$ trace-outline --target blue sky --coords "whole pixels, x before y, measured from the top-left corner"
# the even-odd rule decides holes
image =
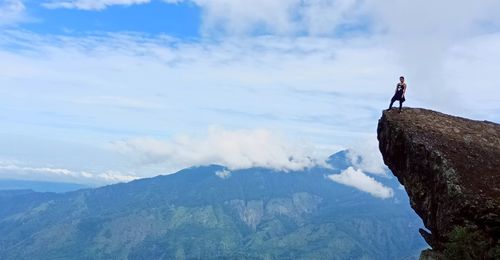
[[[201,9],[192,4],[165,4],[160,1],[154,1],[148,4],[129,6],[115,5],[99,11],[88,11],[76,9],[49,9],[42,6],[39,1],[32,1],[27,4],[28,13],[35,19],[40,21],[23,24],[22,27],[31,31],[39,33],[64,34],[75,34],[98,31],[113,32],[121,32],[125,31],[146,33],[151,34],[165,34],[186,39],[199,37],[201,18]]]
[[[500,121],[500,80],[495,77],[500,68],[500,33],[499,2],[487,0],[470,3],[405,1],[345,0],[164,0],[0,0],[0,177],[102,184],[152,176],[195,165],[214,163],[224,164],[233,169],[258,166],[289,170],[320,164],[325,156],[344,148],[352,148],[366,159],[360,169],[366,172],[383,173],[375,135],[377,120],[388,103],[400,74],[408,78],[407,105],[423,107],[481,120]]]

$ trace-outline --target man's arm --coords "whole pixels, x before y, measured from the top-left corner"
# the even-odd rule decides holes
[[[406,83],[404,83],[403,92],[402,97],[405,98],[405,95],[407,87]]]

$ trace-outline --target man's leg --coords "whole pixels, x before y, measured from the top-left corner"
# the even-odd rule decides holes
[[[391,100],[389,108],[389,110],[392,109],[393,103],[395,102],[395,98],[393,97]]]
[[[403,101],[401,100],[399,100],[399,111],[403,110],[402,109],[402,105]]]

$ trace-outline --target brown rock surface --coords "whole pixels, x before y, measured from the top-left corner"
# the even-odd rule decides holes
[[[498,256],[496,250],[500,248],[500,125],[492,122],[471,120],[424,109],[406,108],[400,114],[396,110],[384,111],[377,129],[380,150],[385,163],[404,186],[409,195],[412,207],[423,220],[425,226],[431,233],[421,229],[421,233],[435,252],[448,252],[460,250],[471,251],[460,247],[474,246],[480,253],[471,252],[471,257],[492,258]],[[464,241],[473,236],[481,246],[475,246],[473,241]],[[457,235],[464,230],[470,233],[464,236]]]

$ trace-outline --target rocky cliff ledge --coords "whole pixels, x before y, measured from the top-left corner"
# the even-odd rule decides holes
[[[448,115],[430,110],[408,108],[399,113],[395,110],[384,111],[377,128],[379,147],[385,163],[404,186],[410,198],[411,206],[422,219],[428,231],[419,230],[432,249],[423,252],[420,259],[500,259],[500,124],[484,121],[476,121]]]

